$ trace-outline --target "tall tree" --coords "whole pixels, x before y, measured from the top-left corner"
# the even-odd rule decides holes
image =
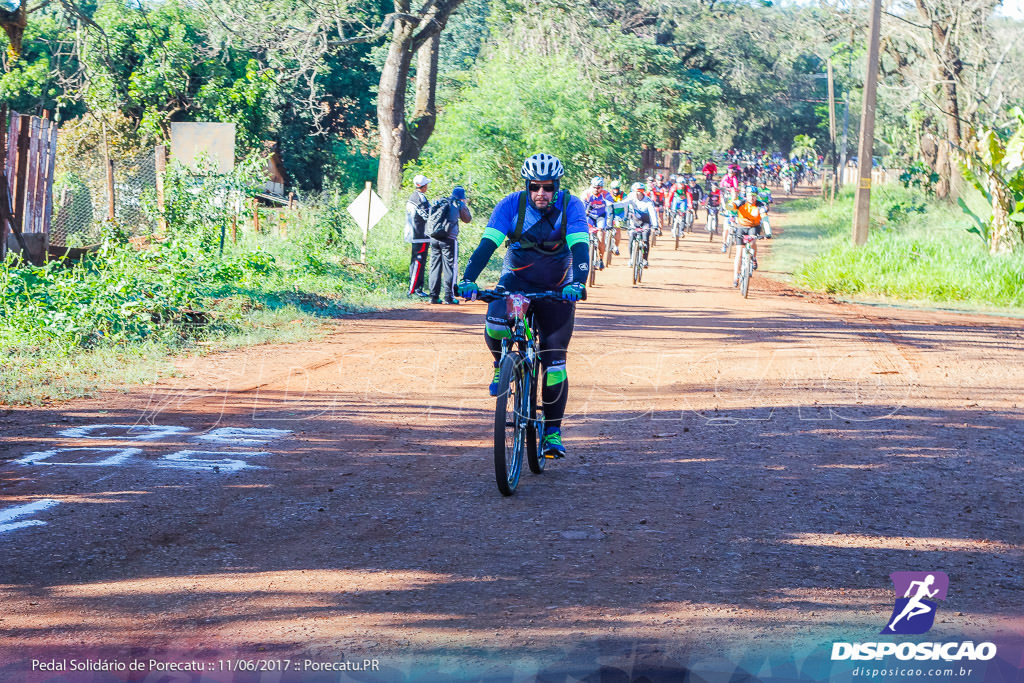
[[[433,131],[437,119],[436,92],[439,36],[451,14],[462,4],[463,0],[427,0],[419,10],[412,12],[410,0],[394,0],[395,12],[389,15],[385,26],[390,26],[391,40],[379,82],[377,112],[381,144],[378,174],[378,189],[388,200],[400,189],[403,165],[417,157]],[[417,55],[415,107],[410,121],[406,112],[407,86],[413,55]]]
[[[982,85],[995,62],[1002,61],[995,53],[991,32],[991,22],[998,0],[913,0],[913,4],[895,5],[888,16],[899,21],[892,23],[886,51],[903,81],[915,87],[937,116],[936,120],[922,128],[921,153],[939,176],[935,194],[941,198],[953,198],[957,193],[959,177],[955,155],[963,143],[965,130],[973,126],[986,95]]]
[[[9,53],[10,58],[16,58],[21,52],[23,34],[27,24],[27,9],[24,0],[8,0],[0,3],[0,24],[3,28],[10,42]]]

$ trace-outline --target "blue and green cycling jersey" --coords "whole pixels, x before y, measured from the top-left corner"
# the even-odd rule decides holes
[[[528,284],[542,289],[553,288],[572,282],[586,282],[589,257],[589,233],[583,201],[564,190],[560,190],[545,211],[539,211],[526,202],[521,239],[509,244],[503,266],[503,274],[512,272]],[[498,203],[489,220],[480,244],[472,255],[464,273],[464,279],[475,281],[495,249],[515,233],[523,191],[510,193]],[[564,239],[560,239],[563,205],[567,212]],[[582,266],[574,268],[573,263]]]

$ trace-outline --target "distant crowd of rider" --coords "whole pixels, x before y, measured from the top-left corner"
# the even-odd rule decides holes
[[[673,226],[674,233],[678,228],[671,217],[687,215],[691,225],[698,208],[704,208],[717,227],[719,211],[724,214],[726,221],[722,252],[726,251],[731,239],[739,240],[744,233],[772,237],[767,214],[773,199],[770,185],[780,186],[787,196],[802,183],[812,181],[823,161],[821,157],[795,156],[788,158],[782,154],[731,149],[719,155],[725,167],[722,175],[713,155],[698,170],[704,181],[699,183],[692,154],[683,152],[677,173],[648,175],[645,182],[634,182],[626,194],[620,180],[612,180],[606,189],[603,176],[594,177],[582,197],[590,230],[602,234],[607,230],[614,230],[613,254],[619,254],[620,236],[618,228],[627,227],[643,232],[644,247],[643,264],[647,268],[651,234],[660,235],[663,227]],[[600,252],[599,269],[605,264],[604,238],[596,241]],[[756,242],[754,265],[756,269]]]

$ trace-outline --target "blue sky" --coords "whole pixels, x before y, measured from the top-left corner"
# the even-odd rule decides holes
[[[997,12],[1000,14],[1018,19],[1024,19],[1024,0],[1004,0],[1002,8]]]

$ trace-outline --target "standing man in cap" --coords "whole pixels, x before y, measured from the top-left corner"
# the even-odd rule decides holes
[[[448,235],[444,240],[431,239],[430,291],[431,303],[438,304],[442,303],[441,296],[443,292],[443,304],[458,304],[454,288],[458,265],[458,246],[459,220],[467,224],[473,219],[467,204],[465,188],[455,185],[450,198],[447,223]]]
[[[422,175],[416,175],[413,181],[416,188],[407,202],[406,213],[405,241],[411,243],[410,284],[408,295],[424,297],[430,296],[423,290],[424,280],[424,274],[428,252],[429,241],[425,233],[425,227],[429,217],[430,203],[425,193],[431,180]]]

